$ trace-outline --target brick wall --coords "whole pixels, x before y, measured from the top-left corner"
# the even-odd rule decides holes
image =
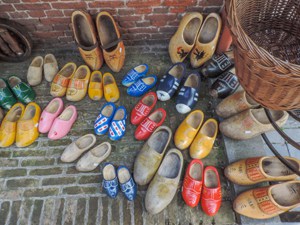
[[[99,1],[85,0],[77,0],[73,1],[69,0],[0,0],[0,18],[6,18],[14,20],[26,26],[30,32],[35,44],[52,43],[62,45],[73,43],[72,33],[70,23],[70,16],[73,10],[80,9],[85,9],[94,16],[101,10],[110,11],[118,23],[124,40],[126,45],[132,45],[154,43],[163,43],[162,40],[168,40],[174,32],[179,23],[180,19],[185,12],[196,11],[206,14],[210,12],[218,12],[223,4],[223,0],[103,0]]]

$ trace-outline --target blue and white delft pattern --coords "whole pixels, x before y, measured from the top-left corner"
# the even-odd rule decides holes
[[[108,102],[101,108],[100,113],[97,117],[94,123],[94,131],[96,135],[102,135],[106,133],[109,129],[110,124],[115,112],[116,108],[115,104]],[[102,113],[105,108],[110,106],[114,109],[109,117],[103,115]]]
[[[115,115],[119,112],[118,111],[122,110],[125,112],[123,113],[124,117],[122,119],[118,120],[117,121],[114,117],[109,128],[109,134],[108,134],[110,139],[116,141],[116,140],[120,140],[125,134],[126,128],[126,121],[127,115],[126,108],[123,106],[121,106],[116,110]]]
[[[137,186],[132,177],[132,175],[129,180],[126,182],[122,184],[121,182],[120,184],[120,188],[123,193],[125,196],[129,201],[133,201],[136,197],[137,193]],[[128,172],[130,175],[130,173],[127,167],[123,166],[121,166],[118,168],[118,172],[121,169],[125,168]]]
[[[105,180],[104,178],[102,184],[103,188],[109,197],[114,198],[118,195],[119,189],[119,183],[117,177],[116,177],[112,180]]]

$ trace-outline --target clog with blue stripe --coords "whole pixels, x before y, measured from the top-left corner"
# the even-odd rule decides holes
[[[150,75],[140,79],[130,86],[127,90],[128,95],[136,97],[142,96],[144,94],[152,88],[154,87],[157,81],[157,76],[155,75]]]
[[[147,72],[148,72],[149,68],[147,64],[142,64],[140,65],[135,67],[128,72],[125,76],[122,81],[122,85],[128,87],[130,86],[138,80],[143,77],[146,76]]]

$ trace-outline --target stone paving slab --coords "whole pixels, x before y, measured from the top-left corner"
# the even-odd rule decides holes
[[[236,216],[232,209],[233,194],[230,183],[223,177],[223,169],[227,162],[223,141],[220,134],[217,138],[215,146],[211,154],[203,160],[205,165],[215,165],[220,172],[223,196],[223,202],[219,213],[214,217],[209,217],[204,214],[199,206],[192,209],[184,205],[179,189],[172,203],[160,214],[152,216],[145,211],[144,198],[147,187],[139,187],[137,200],[129,203],[120,193],[116,200],[109,199],[104,193],[100,184],[102,179],[101,172],[103,164],[95,170],[87,173],[81,173],[76,171],[73,163],[62,163],[59,158],[65,147],[82,135],[93,132],[93,123],[105,101],[94,102],[87,98],[74,104],[78,109],[78,119],[68,136],[58,141],[52,141],[47,139],[46,135],[42,135],[32,146],[20,149],[14,146],[0,150],[0,224],[126,224],[178,224],[231,225],[236,224]],[[126,49],[127,53],[125,66],[120,73],[114,74],[118,84],[126,72],[134,66],[143,63],[148,63],[150,67],[150,72],[162,76],[171,65],[167,51],[148,54],[142,53],[141,49],[133,48],[132,50]],[[107,160],[117,166],[124,164],[131,169],[137,153],[144,143],[135,141],[133,136],[135,127],[128,124],[126,135],[120,142],[111,142],[112,146],[112,152]],[[58,60],[60,68],[69,61],[75,61],[77,65],[84,64],[76,50],[65,51],[67,50],[35,51],[31,59],[38,54],[54,53]],[[166,103],[159,102],[157,106],[165,108],[168,113],[165,125],[169,125],[174,132],[185,116],[177,114],[175,107],[175,98]],[[25,78],[30,59],[25,62],[16,64],[0,62],[1,76],[5,78],[12,74]],[[201,87],[199,102],[196,108],[201,109],[205,112],[206,119],[214,116],[213,108],[211,100],[207,95],[209,86],[204,82]],[[49,93],[49,84],[44,80],[41,85],[34,88],[37,93],[37,102],[43,109],[52,98]],[[121,98],[117,105],[124,104],[129,112],[140,99],[127,96],[125,88],[120,86]],[[108,136],[97,136],[97,144],[107,140]],[[186,166],[191,159],[186,151],[183,152]],[[105,66],[100,71],[105,72],[110,70]],[[63,98],[66,105],[72,104]],[[174,147],[173,143],[169,146]]]

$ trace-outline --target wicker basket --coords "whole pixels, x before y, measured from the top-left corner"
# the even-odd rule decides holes
[[[226,0],[226,6],[227,18],[230,29],[233,34],[233,38],[236,70],[240,83],[249,95],[262,105],[268,108],[276,110],[291,110],[300,108],[300,0]]]

